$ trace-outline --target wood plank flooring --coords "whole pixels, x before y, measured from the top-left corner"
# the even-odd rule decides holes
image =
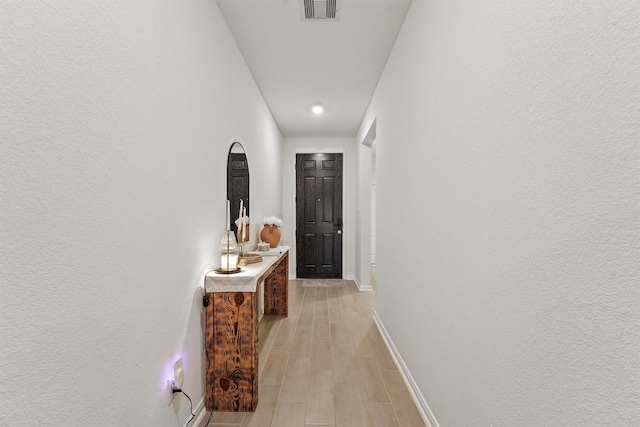
[[[401,376],[373,321],[374,292],[358,292],[353,281],[345,281],[341,286],[321,287],[302,287],[302,280],[289,280],[289,317],[265,316],[259,326],[259,400],[257,411],[253,413],[207,413],[199,427],[299,427],[322,426],[347,427],[426,427]]]

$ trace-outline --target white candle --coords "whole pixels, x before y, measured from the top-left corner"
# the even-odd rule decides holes
[[[246,209],[247,208],[243,207],[242,214],[242,220],[241,225],[242,223],[242,240],[244,243],[245,239],[245,221]]]
[[[228,199],[226,202],[226,208],[227,206],[226,213],[226,230],[229,231],[230,229],[230,223],[229,219],[230,217],[230,202]]]

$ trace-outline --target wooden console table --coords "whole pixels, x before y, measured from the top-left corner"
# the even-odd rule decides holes
[[[205,406],[208,411],[237,412],[248,412],[255,411],[258,403],[258,354],[259,284],[264,282],[264,314],[288,316],[288,257],[289,247],[279,247],[269,252],[274,256],[263,255],[263,261],[243,267],[243,272],[231,275],[221,275],[210,271],[205,277],[205,300],[209,300],[205,308],[205,337],[206,365]]]

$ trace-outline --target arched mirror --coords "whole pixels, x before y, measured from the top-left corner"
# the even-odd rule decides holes
[[[246,211],[245,215],[249,217],[249,170],[247,158],[244,148],[239,142],[233,142],[228,153],[227,176],[227,198],[230,202],[230,229],[237,233],[238,229],[236,222],[239,216],[241,199],[244,208]],[[249,236],[247,234],[247,241]]]

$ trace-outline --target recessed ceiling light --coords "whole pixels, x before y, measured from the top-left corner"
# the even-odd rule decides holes
[[[312,112],[315,114],[321,114],[324,110],[323,106],[320,104],[315,104],[312,108]]]

